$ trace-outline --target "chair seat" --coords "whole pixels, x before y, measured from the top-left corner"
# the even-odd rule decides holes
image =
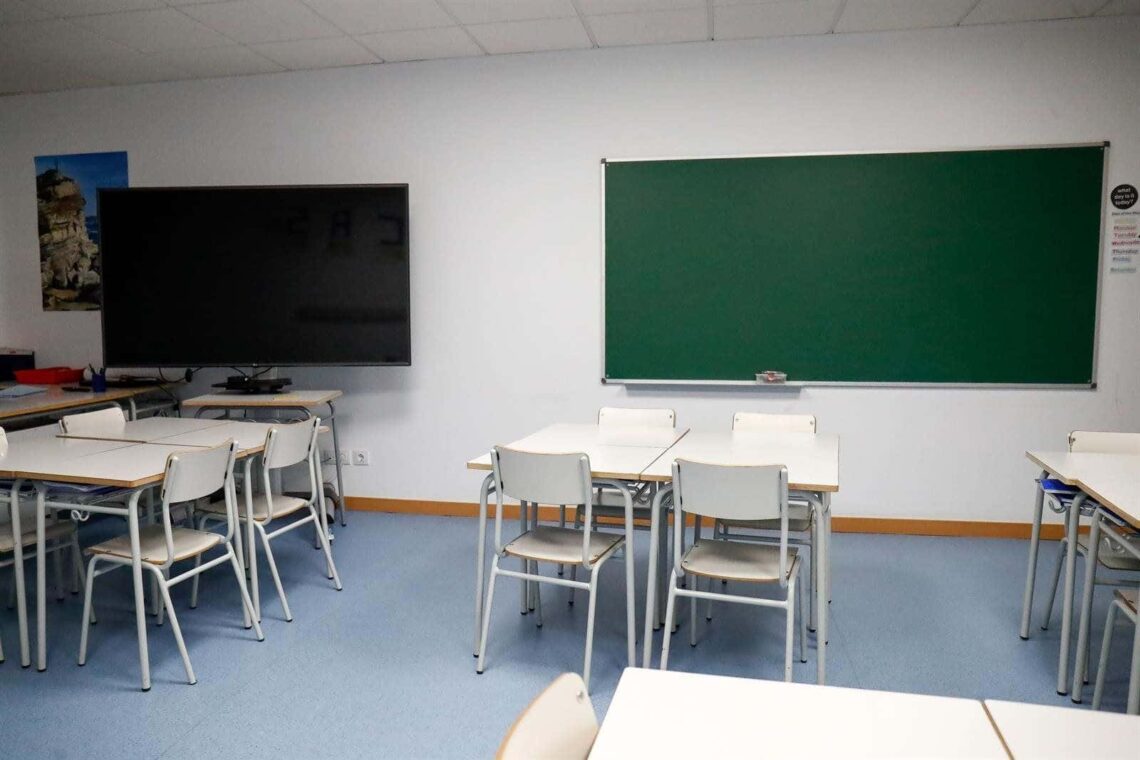
[[[797,533],[810,531],[813,523],[814,512],[810,505],[801,503],[789,503],[788,512],[788,531]],[[724,525],[730,527],[736,527],[755,530],[780,531],[780,520],[776,519],[752,521],[744,520],[719,520]]]
[[[1140,592],[1134,588],[1129,588],[1125,589],[1117,589],[1114,596],[1125,605],[1135,615],[1138,610],[1138,603],[1140,603]]]
[[[173,527],[172,532],[174,555],[174,561],[179,561],[197,556],[222,543],[224,538],[219,534],[178,527]],[[142,561],[157,565],[165,564],[167,560],[167,550],[164,529],[161,525],[144,526],[140,531],[140,552]],[[131,555],[129,535],[125,534],[88,548],[88,553],[114,556],[129,559]]]
[[[289,515],[307,506],[308,500],[296,497],[276,494],[273,498],[273,518],[275,519]],[[258,494],[253,497],[252,502],[253,514],[255,522],[266,522],[269,518],[269,504],[264,494]],[[201,512],[220,515],[224,517],[226,513],[226,506],[224,501],[211,503],[197,510]],[[236,515],[239,520],[246,520],[246,506],[243,498],[239,498],[236,507]]]
[[[1140,571],[1140,559],[1115,548],[1112,544],[1102,540],[1098,557],[1100,564],[1109,569],[1124,571]],[[1078,545],[1081,551],[1087,556],[1089,538],[1087,534],[1078,534]]]
[[[544,526],[538,526],[519,536],[505,546],[504,551],[510,555],[527,559],[564,564],[582,564],[583,532],[575,529]],[[589,552],[590,564],[594,563],[605,553],[624,541],[624,535],[592,531],[590,535]]]
[[[50,541],[68,537],[75,531],[75,524],[68,520],[59,522],[45,524],[45,541]],[[0,553],[7,553],[13,551],[15,545],[9,524],[4,524],[0,529]],[[36,542],[36,532],[34,528],[21,534],[21,547],[33,546]]]
[[[757,583],[769,583],[782,581],[779,570],[780,547],[770,545],[722,540],[699,541],[687,551],[681,561],[681,566],[687,573],[714,578]],[[789,548],[785,580],[795,573],[798,562],[798,554],[794,548]]]

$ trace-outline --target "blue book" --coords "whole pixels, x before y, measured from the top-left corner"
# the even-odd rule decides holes
[[[1080,489],[1074,486],[1066,484],[1062,480],[1045,478],[1040,480],[1042,490],[1046,493],[1059,496],[1075,496],[1080,493]]]

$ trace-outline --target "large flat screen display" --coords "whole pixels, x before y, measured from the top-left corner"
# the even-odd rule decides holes
[[[408,189],[406,185],[349,186],[136,188],[100,190],[99,209],[103,266],[103,361],[110,367],[274,366],[291,365],[410,365],[410,310]]]

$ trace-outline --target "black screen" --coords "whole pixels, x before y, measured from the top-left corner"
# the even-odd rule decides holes
[[[136,188],[99,191],[99,218],[103,265],[103,327],[104,363],[114,367],[289,365],[410,365],[408,192],[406,185],[236,188]]]

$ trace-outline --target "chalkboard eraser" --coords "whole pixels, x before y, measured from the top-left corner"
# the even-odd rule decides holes
[[[787,373],[775,370],[768,370],[756,374],[756,380],[759,383],[774,384],[786,383],[787,379]]]

